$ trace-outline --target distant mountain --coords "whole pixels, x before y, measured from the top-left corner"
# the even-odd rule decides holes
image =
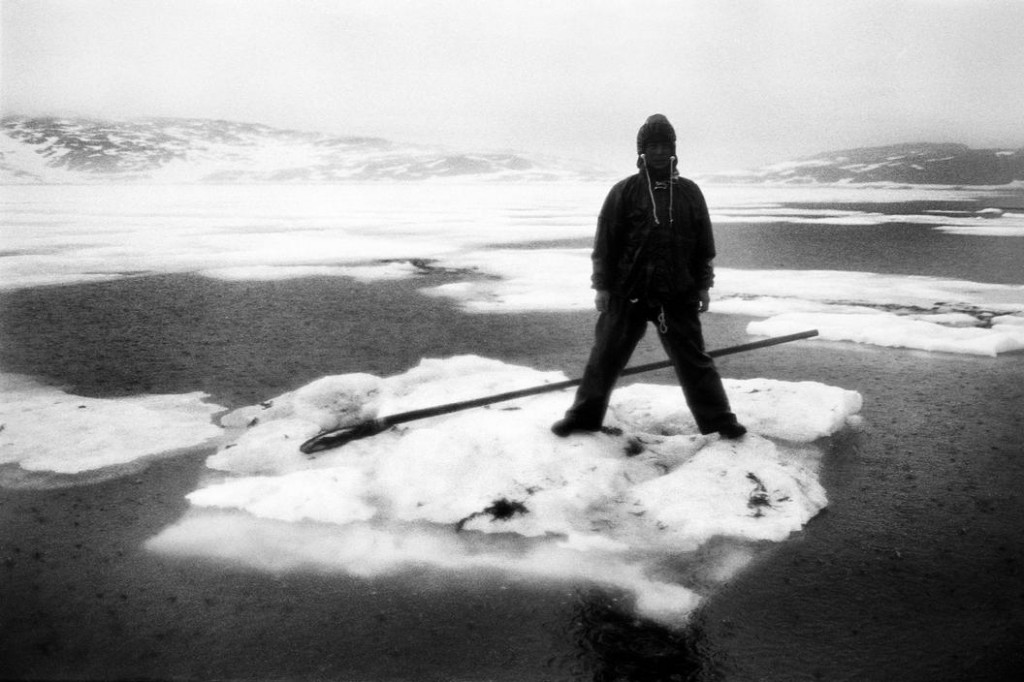
[[[0,184],[35,183],[85,184],[102,183],[325,183],[363,181],[409,181],[450,178],[516,181],[609,180],[618,176],[593,165],[557,158],[544,158],[513,153],[476,153],[394,142],[382,138],[345,136],[275,128],[259,124],[203,119],[153,118],[130,120],[5,117],[0,122]],[[1000,185],[1024,180],[1024,150],[973,149],[964,145],[921,143],[843,150],[765,166],[758,169],[698,176],[702,182],[808,184],[822,183],[874,183],[972,185]]]
[[[918,143],[854,149],[823,153],[793,161],[773,164],[754,170],[707,175],[701,178],[706,182],[810,184],[815,183],[877,183],[963,185],[1001,185],[1024,180],[1024,148],[1015,150],[973,149],[961,144]]]
[[[60,183],[64,184],[117,183],[321,183],[386,180],[422,180],[436,178],[465,178],[519,181],[588,179],[605,176],[598,168],[559,159],[530,158],[515,153],[468,153],[447,151],[436,147],[400,144],[379,138],[344,136],[280,129],[258,124],[199,119],[152,118],[124,121],[54,118],[5,117],[2,121],[3,134],[0,138],[0,183]]]

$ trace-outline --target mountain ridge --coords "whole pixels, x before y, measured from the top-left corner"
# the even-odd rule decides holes
[[[820,153],[790,161],[771,164],[756,169],[706,175],[701,177],[705,182],[777,184],[848,184],[889,183],[919,185],[1003,185],[1024,181],[1024,149],[976,149],[960,143],[917,142],[855,148]]]
[[[262,124],[213,119],[155,117],[121,120],[83,118],[6,116],[0,122],[0,184],[206,183],[213,184],[269,183],[319,183],[479,179],[520,182],[613,180],[619,174],[579,161],[526,155],[514,152],[462,152],[434,146],[400,143],[378,137],[352,136],[279,128]],[[699,182],[733,184],[844,184],[885,183],[921,185],[1004,185],[1024,181],[1024,149],[974,149],[959,143],[918,142],[830,151],[747,170],[693,175]]]
[[[403,144],[376,137],[350,136],[277,128],[261,124],[212,119],[154,118],[119,120],[61,117],[9,117],[1,119],[4,135],[0,137],[0,181],[9,184],[28,183],[87,184],[113,182],[228,183],[323,183],[389,180],[416,180],[470,177],[511,181],[576,180],[602,176],[600,169],[591,165],[503,152],[456,152],[424,145]]]

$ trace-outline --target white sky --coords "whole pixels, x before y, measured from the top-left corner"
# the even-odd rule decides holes
[[[2,0],[2,102],[4,114],[164,115],[226,118],[483,150],[509,148],[531,152],[544,151],[631,168],[635,131],[649,113],[665,112],[678,128],[682,162],[688,172],[751,166],[830,149],[906,141],[960,141],[976,146],[1022,146],[1024,135],[1019,122],[1024,106],[1024,2],[1013,0],[760,0],[738,1],[652,0],[643,3],[606,0],[303,0]]]

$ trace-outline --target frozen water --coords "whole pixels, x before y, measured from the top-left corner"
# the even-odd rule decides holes
[[[427,295],[449,298],[471,313],[502,313],[591,309],[589,244],[596,212],[608,187],[602,184],[467,185],[447,184],[404,184],[399,192],[391,185],[214,187],[190,186],[111,187],[23,186],[4,198],[2,285],[9,288],[107,280],[148,273],[192,272],[229,280],[269,280],[334,276],[373,281],[414,277],[423,271],[416,263],[463,273],[459,280],[422,291]],[[966,281],[958,279],[826,270],[748,270],[718,268],[712,312],[770,318],[799,312],[809,327],[828,327],[831,340],[961,353],[1005,353],[1024,347],[1022,335],[1001,321],[1024,318],[1024,286]],[[913,223],[964,237],[999,236],[1014,240],[1024,235],[1024,214],[1014,210],[940,211],[894,214],[866,210],[789,207],[786,202],[861,204],[984,199],[987,190],[881,187],[711,187],[705,187],[714,223],[748,230],[770,222],[809,223],[826,230],[850,230],[876,225]],[[945,317],[949,312],[974,315],[976,330],[968,334],[947,331],[966,322]],[[836,327],[871,326],[864,334],[838,333]],[[921,316],[941,302],[937,315]],[[576,239],[580,246],[554,244]],[[892,314],[866,316],[866,311]]]
[[[838,341],[850,341],[875,345],[933,351],[992,356],[1024,348],[1024,326],[1017,324],[998,324],[988,328],[962,326],[962,318],[958,315],[951,323],[947,318],[940,323],[883,312],[874,312],[861,315],[789,313],[750,323],[747,328],[749,334],[771,336],[799,332],[811,325],[818,330],[820,339]]]
[[[301,567],[363,575],[394,573],[424,564],[456,572],[485,569],[528,578],[585,579],[635,592],[641,612],[670,621],[682,619],[699,603],[702,587],[657,571],[665,557],[697,552],[711,541],[729,539],[734,551],[718,554],[700,571],[704,581],[726,580],[752,556],[747,543],[784,540],[828,503],[817,477],[821,452],[810,444],[845,427],[861,408],[860,394],[811,382],[729,381],[726,386],[740,419],[751,426],[751,434],[739,442],[698,434],[677,387],[634,384],[615,393],[605,432],[562,439],[550,433],[549,424],[566,403],[566,393],[547,394],[410,423],[308,458],[297,447],[327,422],[346,424],[356,415],[390,414],[563,380],[564,376],[471,356],[427,360],[402,375],[376,380],[365,375],[330,376],[292,393],[226,415],[223,422],[237,434],[207,461],[216,474],[188,497],[193,511],[148,543],[154,551],[230,559],[259,568],[282,570]],[[299,523],[291,533],[281,523]]]
[[[752,435],[740,444],[697,435],[677,388],[637,384],[616,395],[609,422],[624,432],[562,440],[547,431],[551,414],[564,406],[565,394],[543,396],[412,424],[310,460],[298,453],[297,444],[326,425],[341,425],[372,416],[383,408],[389,413],[564,379],[561,375],[468,356],[425,362],[401,375],[384,379],[360,374],[323,378],[296,391],[224,416],[221,421],[230,438],[207,463],[219,474],[188,496],[194,510],[148,543],[153,550],[238,561],[265,570],[314,569],[372,576],[424,565],[456,572],[487,570],[534,580],[585,580],[634,592],[641,612],[673,623],[686,617],[710,585],[728,579],[754,555],[747,542],[784,539],[826,505],[825,495],[817,480],[818,450],[794,444],[832,433],[860,408],[858,394],[815,384],[756,381],[727,383],[739,415],[762,434],[790,439],[789,443]],[[4,463],[71,476],[126,464],[133,460],[225,440],[209,420],[218,407],[202,402],[202,394],[103,400],[70,395],[23,378],[9,377],[4,413]],[[696,552],[716,538],[719,548],[687,568],[690,585],[658,568],[661,558]]]
[[[212,415],[224,409],[204,401],[205,394],[153,395],[114,399],[100,399],[71,395],[58,388],[41,384],[27,377],[7,374],[1,376],[0,407],[0,465],[15,464],[25,471],[77,474],[129,463],[145,458],[211,443],[222,434],[222,430],[212,423]]]
[[[329,376],[298,391],[225,415],[217,427],[210,420],[220,410],[197,394],[102,400],[82,398],[19,378],[6,387],[0,446],[1,469],[83,476],[165,453],[230,440],[208,458],[209,476],[189,497],[191,511],[147,543],[155,552],[226,559],[267,570],[310,569],[372,576],[426,565],[448,571],[490,571],[533,579],[594,581],[634,592],[640,611],[668,621],[685,618],[710,587],[743,569],[759,543],[782,540],[801,527],[828,503],[817,476],[821,452],[813,443],[857,420],[859,394],[810,382],[726,381],[731,401],[752,434],[738,443],[698,435],[676,387],[635,384],[616,391],[607,424],[622,431],[556,439],[547,426],[566,407],[566,393],[547,395],[408,424],[309,460],[296,446],[317,432],[372,417],[562,380],[562,375],[466,356],[427,361],[397,377]],[[474,186],[444,185],[325,187],[23,187],[4,196],[2,286],[8,289],[114,279],[154,273],[195,273],[234,281],[334,276],[374,281],[417,276],[423,263],[459,274],[455,282],[423,291],[480,314],[592,309],[588,240],[606,185]],[[719,269],[712,311],[765,318],[749,325],[752,335],[818,329],[825,340],[991,355],[1024,347],[1024,286],[848,271]],[[808,199],[806,188],[705,188],[716,223],[810,222],[828,231],[907,221],[963,236],[1022,237],[1020,213],[888,215],[865,210],[792,209],[782,203]],[[838,188],[814,189],[816,203],[976,199],[980,191]],[[666,564],[688,563],[683,574]]]

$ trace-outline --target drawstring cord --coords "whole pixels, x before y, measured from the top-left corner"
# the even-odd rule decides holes
[[[640,157],[643,162],[643,167],[646,178],[646,182],[651,202],[652,212],[655,225],[661,225],[657,215],[657,209],[650,176],[647,164],[646,155],[641,153]]]
[[[672,182],[676,161],[676,157],[673,155],[670,160],[669,185],[669,223],[673,224],[673,182]]]
[[[657,206],[654,195],[645,153],[639,156],[643,162],[643,167],[647,183],[647,187],[649,195],[651,201],[652,213],[655,225],[661,225],[657,213]],[[669,182],[668,183],[669,191],[668,212],[670,225],[674,223],[673,208],[673,184],[672,179],[677,158],[673,155],[670,162]],[[657,319],[658,329],[660,333],[664,335],[668,332],[668,327],[665,313],[663,305],[661,305]],[[631,303],[637,300],[632,298]]]
[[[643,167],[647,183],[647,187],[652,207],[652,213],[655,225],[661,224],[657,214],[657,209],[645,153],[639,156],[643,163]],[[668,187],[669,191],[668,212],[670,225],[674,222],[673,209],[673,184],[672,179],[674,174],[677,158],[673,155],[670,160],[670,167]]]

